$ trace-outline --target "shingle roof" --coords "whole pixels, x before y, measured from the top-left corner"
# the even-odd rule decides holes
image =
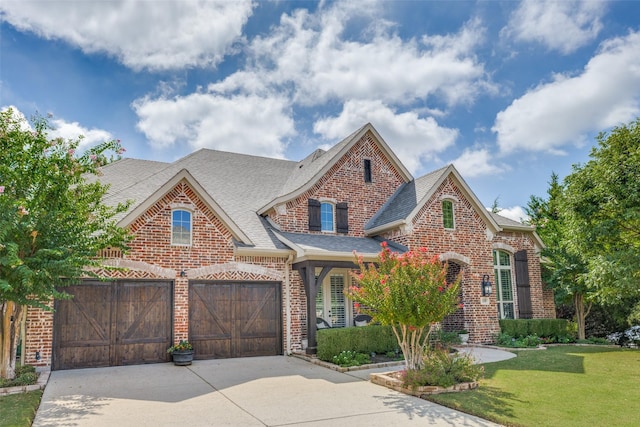
[[[392,223],[396,221],[406,219],[439,180],[446,171],[448,167],[444,167],[402,185],[394,194],[369,221],[365,226],[365,230],[371,230],[384,225]]]
[[[371,254],[380,252],[382,239],[363,237],[341,236],[331,235],[275,232],[305,251],[336,253],[342,253],[351,254],[355,251],[360,254],[365,253]],[[407,251],[407,248],[392,241],[387,241],[389,248],[394,251],[403,252]]]
[[[297,162],[203,149],[187,156],[173,163],[150,162],[142,160],[124,159],[113,163],[103,168],[103,175],[99,181],[112,185],[104,203],[114,204],[128,200],[134,200],[133,207],[145,201],[182,169],[186,169],[251,240],[257,247],[274,249],[282,246],[268,231],[262,218],[255,213],[257,209],[275,198],[297,164]]]

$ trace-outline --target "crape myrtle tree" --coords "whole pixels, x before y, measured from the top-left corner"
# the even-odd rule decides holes
[[[428,257],[425,248],[400,254],[391,251],[384,241],[376,263],[364,263],[362,256],[358,256],[359,272],[352,272],[357,284],[348,288],[345,292],[349,298],[360,304],[362,311],[372,316],[375,322],[391,326],[405,358],[405,364],[408,371],[423,368],[424,358],[428,349],[428,341],[432,326],[443,320],[445,316],[452,314],[459,308],[459,278],[453,283],[447,283],[447,266],[440,261],[437,256]]]
[[[548,200],[532,198],[529,204],[529,213],[547,247],[543,254],[550,260],[549,267],[552,273],[549,284],[572,298],[576,309],[579,339],[585,338],[584,319],[588,313],[589,304],[614,305],[638,300],[640,296],[640,118],[632,123],[614,128],[610,133],[601,133],[597,138],[598,145],[592,149],[589,161],[583,165],[574,165],[572,172],[566,177],[561,185],[553,178]]]
[[[97,257],[100,250],[107,247],[127,248],[128,232],[116,226],[114,216],[126,209],[125,205],[107,207],[101,201],[108,188],[97,181],[101,166],[118,158],[124,150],[118,141],[107,141],[80,154],[76,152],[82,137],[76,140],[50,139],[48,135],[49,126],[47,120],[41,117],[32,118],[31,124],[19,113],[7,108],[0,114],[0,377],[10,379],[15,377],[16,352],[21,320],[28,305],[48,309],[51,299],[68,297],[61,288],[78,282],[80,277],[93,275],[87,267],[98,266],[101,260]]]

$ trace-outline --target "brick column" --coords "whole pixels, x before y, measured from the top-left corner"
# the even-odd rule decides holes
[[[187,277],[180,277],[178,272],[174,282],[174,296],[173,319],[173,332],[174,344],[182,340],[188,340],[189,328],[189,313],[188,300],[189,282]]]

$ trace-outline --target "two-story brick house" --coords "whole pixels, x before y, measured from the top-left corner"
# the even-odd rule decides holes
[[[423,246],[449,264],[451,273],[462,272],[462,308],[444,323],[446,328],[470,330],[472,343],[490,343],[499,329],[499,317],[554,317],[553,297],[541,282],[539,254],[542,244],[533,228],[487,211],[452,165],[418,178],[413,178],[370,123],[326,151],[318,150],[299,162],[202,149],[172,163],[124,159],[105,166],[100,181],[110,184],[105,204],[132,200],[131,208],[118,221],[135,236],[126,255],[116,250],[104,250],[105,264],[119,269],[98,271],[116,281],[100,282],[90,280],[67,289],[75,298],[55,303],[55,313],[29,308],[26,338],[26,363],[49,364],[58,369],[167,361],[166,347],[183,338],[193,342],[197,358],[234,357],[285,354],[302,349],[303,343],[314,349],[317,317],[336,327],[353,326],[355,309],[342,290],[350,284],[355,251],[373,262],[384,240],[396,251]],[[483,279],[492,281],[493,293],[483,297],[481,286]]]

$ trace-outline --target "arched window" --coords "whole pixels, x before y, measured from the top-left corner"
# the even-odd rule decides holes
[[[326,202],[321,202],[321,231],[331,232],[335,232],[334,222],[335,224],[334,217],[334,204]]]
[[[501,250],[493,250],[493,257],[497,306],[500,319],[515,319],[514,300],[514,296],[512,274],[511,257],[509,253]]]
[[[443,225],[445,229],[454,229],[454,217],[453,202],[450,200],[443,200],[442,203]]]
[[[191,212],[184,210],[174,210],[172,213],[172,245],[191,245],[192,216]]]

